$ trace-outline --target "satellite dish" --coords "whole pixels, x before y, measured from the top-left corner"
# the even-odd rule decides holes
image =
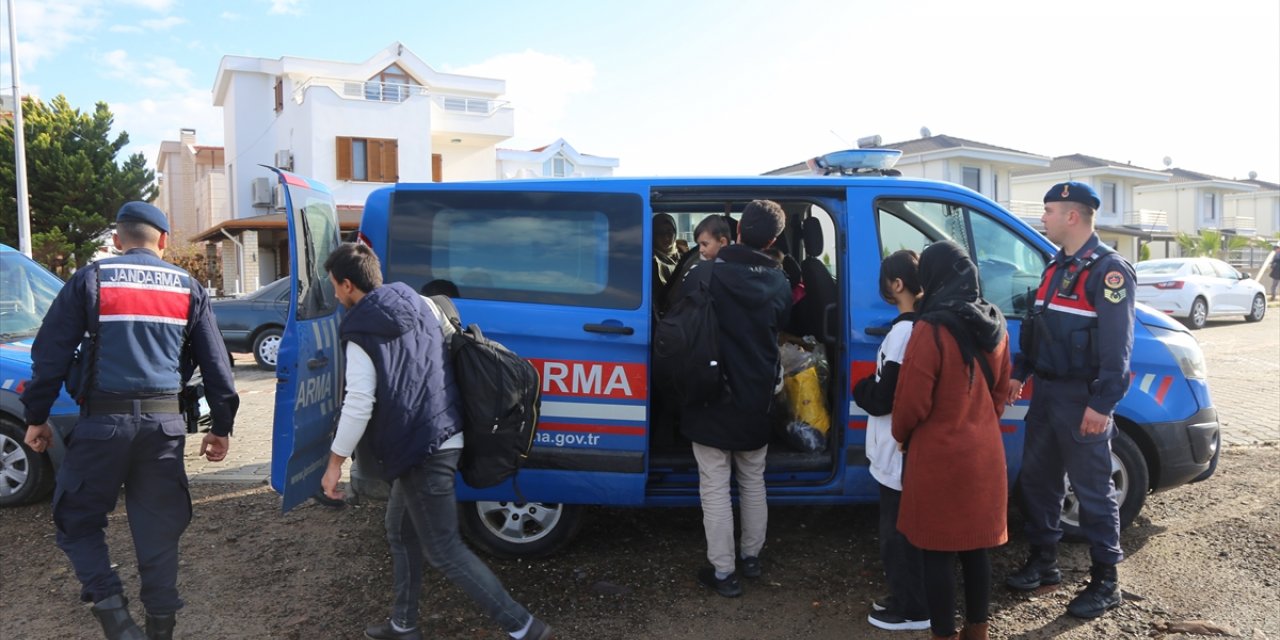
[[[1163,159],[1163,163],[1165,167],[1170,167],[1172,164],[1172,158],[1166,155]]]
[[[1256,180],[1257,178],[1258,173],[1255,171],[1250,171],[1248,174],[1249,179],[1252,180]]]
[[[927,138],[932,136],[930,129],[926,126],[922,126],[919,131],[921,138]]]

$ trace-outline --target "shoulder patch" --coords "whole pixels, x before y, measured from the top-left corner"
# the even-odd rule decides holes
[[[1123,273],[1118,270],[1114,270],[1107,273],[1104,278],[1104,284],[1109,289],[1121,289],[1125,283],[1125,278]]]
[[[1124,301],[1127,296],[1127,291],[1122,288],[1108,288],[1103,291],[1104,297],[1107,301],[1113,304],[1118,304]]]

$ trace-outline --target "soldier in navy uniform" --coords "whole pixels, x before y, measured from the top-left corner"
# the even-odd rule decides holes
[[[53,507],[57,544],[67,555],[82,586],[81,600],[93,603],[92,610],[108,639],[172,639],[176,613],[183,605],[177,590],[178,540],[191,519],[192,510],[183,458],[187,426],[179,406],[179,393],[197,365],[201,370],[212,415],[212,429],[202,440],[200,454],[215,462],[224,459],[239,402],[222,339],[214,321],[206,292],[187,272],[161,259],[170,231],[165,214],[149,203],[128,202],[118,211],[114,243],[125,254],[81,267],[58,294],[32,346],[33,376],[22,395],[28,427],[25,442],[42,453],[55,436],[47,417],[63,383],[80,404],[80,418],[67,439],[67,452],[57,476]],[[115,507],[123,484],[147,619],[145,635],[130,615],[122,583],[111,563],[105,540],[106,517]]]
[[[1120,518],[1111,465],[1111,439],[1117,434],[1112,411],[1128,389],[1135,314],[1135,274],[1129,262],[1101,242],[1094,230],[1094,215],[1101,201],[1087,183],[1069,182],[1054,185],[1044,197],[1044,234],[1061,248],[1044,272],[1031,312],[1022,328],[1022,349],[1015,362],[1010,403],[1017,399],[1028,376],[1036,378],[1028,414],[1020,486],[1027,512],[1026,531],[1031,550],[1026,565],[1005,580],[1012,589],[1026,591],[1061,583],[1056,546],[1062,534],[1060,516],[1065,493],[1064,472],[1068,477],[1080,504],[1080,525],[1089,541],[1092,564],[1088,586],[1068,605],[1068,613],[1078,618],[1093,619],[1120,604],[1116,565],[1124,558],[1119,541]]]

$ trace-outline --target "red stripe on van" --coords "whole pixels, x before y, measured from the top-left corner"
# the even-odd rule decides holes
[[[644,427],[639,427],[604,425],[570,424],[539,422],[538,431],[552,431],[582,433],[592,433],[618,435],[639,436],[646,435],[647,431]]]
[[[562,396],[582,398],[603,398],[641,400],[648,399],[647,377],[649,372],[644,364],[636,363],[539,359],[531,357],[530,361],[540,373],[542,382],[542,392],[544,396]]]

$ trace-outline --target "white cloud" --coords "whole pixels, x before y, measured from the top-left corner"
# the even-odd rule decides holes
[[[121,0],[121,4],[136,6],[160,12],[168,11],[173,5],[173,0]]]
[[[192,82],[193,72],[169,58],[155,57],[137,61],[124,50],[114,50],[98,56],[103,75],[137,87],[149,97],[127,102],[117,102],[110,105],[115,117],[115,131],[127,131],[132,143],[123,150],[120,159],[140,151],[153,166],[161,140],[176,139],[179,128],[195,128],[199,144],[220,145],[223,140],[223,122],[220,109],[213,106],[209,89],[194,86]]]
[[[514,148],[532,148],[552,142],[565,136],[566,116],[575,97],[592,91],[596,70],[595,65],[589,60],[570,58],[528,50],[521,53],[503,54],[478,63],[448,70],[452,73],[501,79],[506,81],[506,99],[511,102],[516,118],[516,136],[502,145]]]
[[[302,0],[270,0],[270,6],[268,13],[272,15],[299,15],[303,14],[301,6]]]
[[[64,0],[59,2],[28,2],[16,3],[16,25],[18,36],[19,62],[23,71],[33,69],[41,60],[55,56],[66,48],[85,39],[86,35],[94,32],[101,20],[101,11],[97,0]],[[7,49],[8,27],[7,20],[3,35]]]
[[[168,16],[163,18],[146,20],[141,21],[141,24],[144,28],[154,30],[166,30],[176,26],[187,22],[186,19],[176,16]]]
[[[230,11],[225,11],[220,14],[220,18],[227,20],[238,20],[241,18],[240,14],[235,13]]]
[[[114,33],[141,34],[144,31],[142,27],[135,25],[112,25],[108,30]]]

